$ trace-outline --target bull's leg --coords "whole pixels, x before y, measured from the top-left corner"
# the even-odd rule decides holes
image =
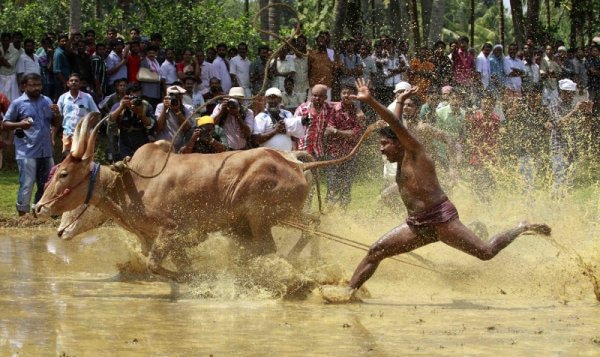
[[[256,254],[262,255],[276,252],[277,248],[272,235],[271,229],[272,225],[267,222],[264,218],[257,217],[257,218],[252,217],[248,219],[252,236],[252,248]]]
[[[179,276],[177,273],[162,267],[162,263],[165,258],[170,251],[172,247],[172,242],[169,237],[169,233],[161,232],[154,242],[153,246],[150,250],[147,265],[148,270],[152,273],[157,275],[162,276],[171,280],[178,280]]]
[[[302,232],[301,236],[297,242],[292,248],[288,254],[288,258],[292,259],[296,259],[301,253],[308,244],[311,243],[311,258],[317,258],[320,256],[319,241],[314,235],[307,232]],[[301,213],[299,217],[300,222],[304,225],[318,226],[320,222],[318,215],[313,215],[306,213]]]

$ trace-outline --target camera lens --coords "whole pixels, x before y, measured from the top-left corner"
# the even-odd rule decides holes
[[[21,138],[21,139],[25,137],[25,133],[23,129],[19,128],[17,129],[15,129],[15,135],[17,138]]]

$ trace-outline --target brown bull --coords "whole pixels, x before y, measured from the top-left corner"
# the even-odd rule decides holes
[[[163,259],[175,248],[194,246],[204,240],[209,232],[228,231],[240,237],[248,237],[248,246],[257,253],[262,254],[275,251],[275,244],[270,230],[278,221],[301,215],[310,188],[303,175],[303,170],[323,167],[341,162],[342,160],[309,163],[300,165],[289,161],[276,150],[264,148],[245,151],[233,151],[216,154],[171,155],[163,168],[168,153],[156,144],[145,145],[136,152],[130,166],[134,170],[148,175],[161,172],[152,179],[142,178],[128,169],[121,174],[92,162],[98,126],[88,135],[89,118],[98,118],[98,113],[92,113],[79,123],[75,135],[77,140],[72,152],[58,167],[36,209],[36,213],[41,216],[57,215],[74,209],[87,201],[140,239],[143,254],[148,256],[148,268],[151,272],[176,280],[179,275],[161,266]],[[370,126],[350,155],[355,154],[359,145],[376,127]],[[196,238],[190,241],[189,236]]]

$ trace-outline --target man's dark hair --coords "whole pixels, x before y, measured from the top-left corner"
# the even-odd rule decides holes
[[[218,43],[216,46],[217,51],[219,48],[223,48],[227,49],[227,45],[224,43]]]
[[[116,88],[118,84],[122,83],[120,82],[128,83],[128,79],[126,78],[120,78],[116,79],[113,83],[113,87],[115,87]]]
[[[390,126],[386,126],[379,129],[378,130],[379,135],[383,137],[391,139],[395,141],[398,141],[398,139],[396,135]]]
[[[457,42],[466,42],[468,44],[469,42],[469,38],[466,36],[461,36],[459,37]]]
[[[187,76],[185,77],[184,77],[183,81],[184,83],[189,80],[195,81],[193,82],[196,83],[197,81],[195,77],[193,76]]]
[[[162,41],[163,39],[163,37],[161,33],[152,33],[150,37],[150,40],[153,41]]]
[[[140,84],[138,83],[131,83],[127,86],[126,90],[126,94],[130,94],[134,92],[138,92],[142,90],[142,88]]]
[[[95,36],[96,34],[94,30],[90,29],[89,29],[84,32],[84,36],[87,36],[89,34],[93,34]]]
[[[41,81],[42,79],[41,75],[37,73],[27,73],[29,74],[25,74],[21,79],[20,84],[23,85],[27,84],[28,82],[28,81],[32,80]]]
[[[20,31],[14,31],[12,34],[13,39],[14,37],[18,37],[23,38],[23,33]]]
[[[114,33],[118,33],[117,29],[113,27],[114,28],[111,28],[107,30],[107,33],[111,32]]]
[[[179,80],[175,81],[170,85],[175,86],[183,86],[183,83]]]
[[[102,42],[98,42],[96,45],[96,49],[98,49],[100,47],[106,48],[106,44]]]
[[[270,49],[269,47],[265,45],[262,45],[258,47],[258,52],[262,51],[263,50],[269,51]]]
[[[139,38],[136,37],[132,39],[129,42],[130,45],[136,44],[139,45],[140,43],[140,42]]]
[[[237,47],[238,47],[238,48],[242,46],[243,47],[248,48],[248,45],[244,42],[240,42]]]
[[[26,44],[30,43],[35,45],[35,41],[33,39],[29,38],[28,38],[23,41],[23,45],[28,45]]]
[[[12,37],[11,33],[9,32],[2,32],[0,35],[0,39],[7,39],[5,38],[11,39]]]
[[[414,103],[416,108],[419,109],[421,105],[421,99],[417,96],[415,95],[408,98],[406,99],[409,99]]]
[[[445,47],[447,46],[445,42],[441,40],[439,40],[435,42],[434,47],[435,48],[439,47],[441,45]]]
[[[134,31],[139,34],[141,33],[140,29],[135,27],[134,27],[130,29],[130,33],[132,31]]]
[[[490,48],[490,49],[494,47],[493,46],[491,43],[487,42],[485,43],[484,43],[481,49]]]
[[[68,77],[69,80],[71,77],[75,77],[79,79],[80,81],[81,79],[81,77],[79,73],[73,72],[74,73],[70,73]]]
[[[60,40],[64,39],[68,40],[69,38],[67,34],[62,34],[58,36],[58,37],[59,42]]]
[[[50,38],[46,36],[42,36],[42,37],[40,41],[40,42],[42,46],[48,44],[52,43]]]
[[[159,52],[158,51],[158,47],[154,45],[150,45],[146,48],[146,52],[151,51]]]
[[[292,82],[290,83],[294,84],[295,82],[294,78],[290,77],[286,77],[284,80],[284,84]]]

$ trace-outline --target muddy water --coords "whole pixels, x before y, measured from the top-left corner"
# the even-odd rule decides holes
[[[176,356],[200,355],[297,356],[495,355],[502,352],[513,355],[600,355],[600,304],[596,301],[591,282],[582,272],[577,255],[598,273],[600,258],[600,206],[597,196],[591,201],[573,197],[556,204],[539,197],[493,200],[494,204],[478,202],[461,191],[452,192],[463,221],[480,220],[492,234],[523,219],[548,222],[554,229],[553,239],[523,235],[492,261],[482,262],[438,243],[417,250],[415,255],[402,256],[406,263],[422,265],[425,269],[394,261],[384,261],[367,286],[372,297],[359,304],[325,305],[316,291],[303,299],[281,299],[282,291],[294,281],[331,281],[348,277],[364,253],[326,240],[320,243],[321,260],[303,257],[293,265],[276,256],[248,262],[237,261],[235,245],[219,235],[190,252],[200,273],[190,284],[174,285],[135,274],[143,269],[134,239],[118,228],[102,228],[70,242],[60,241],[50,229],[3,230],[0,234],[0,355],[40,356],[45,355],[92,356],[103,355]],[[400,218],[383,209],[379,218],[356,209],[346,214],[331,213],[323,218],[323,230],[368,244],[397,223]],[[274,230],[281,252],[285,253],[298,234],[291,229]]]

